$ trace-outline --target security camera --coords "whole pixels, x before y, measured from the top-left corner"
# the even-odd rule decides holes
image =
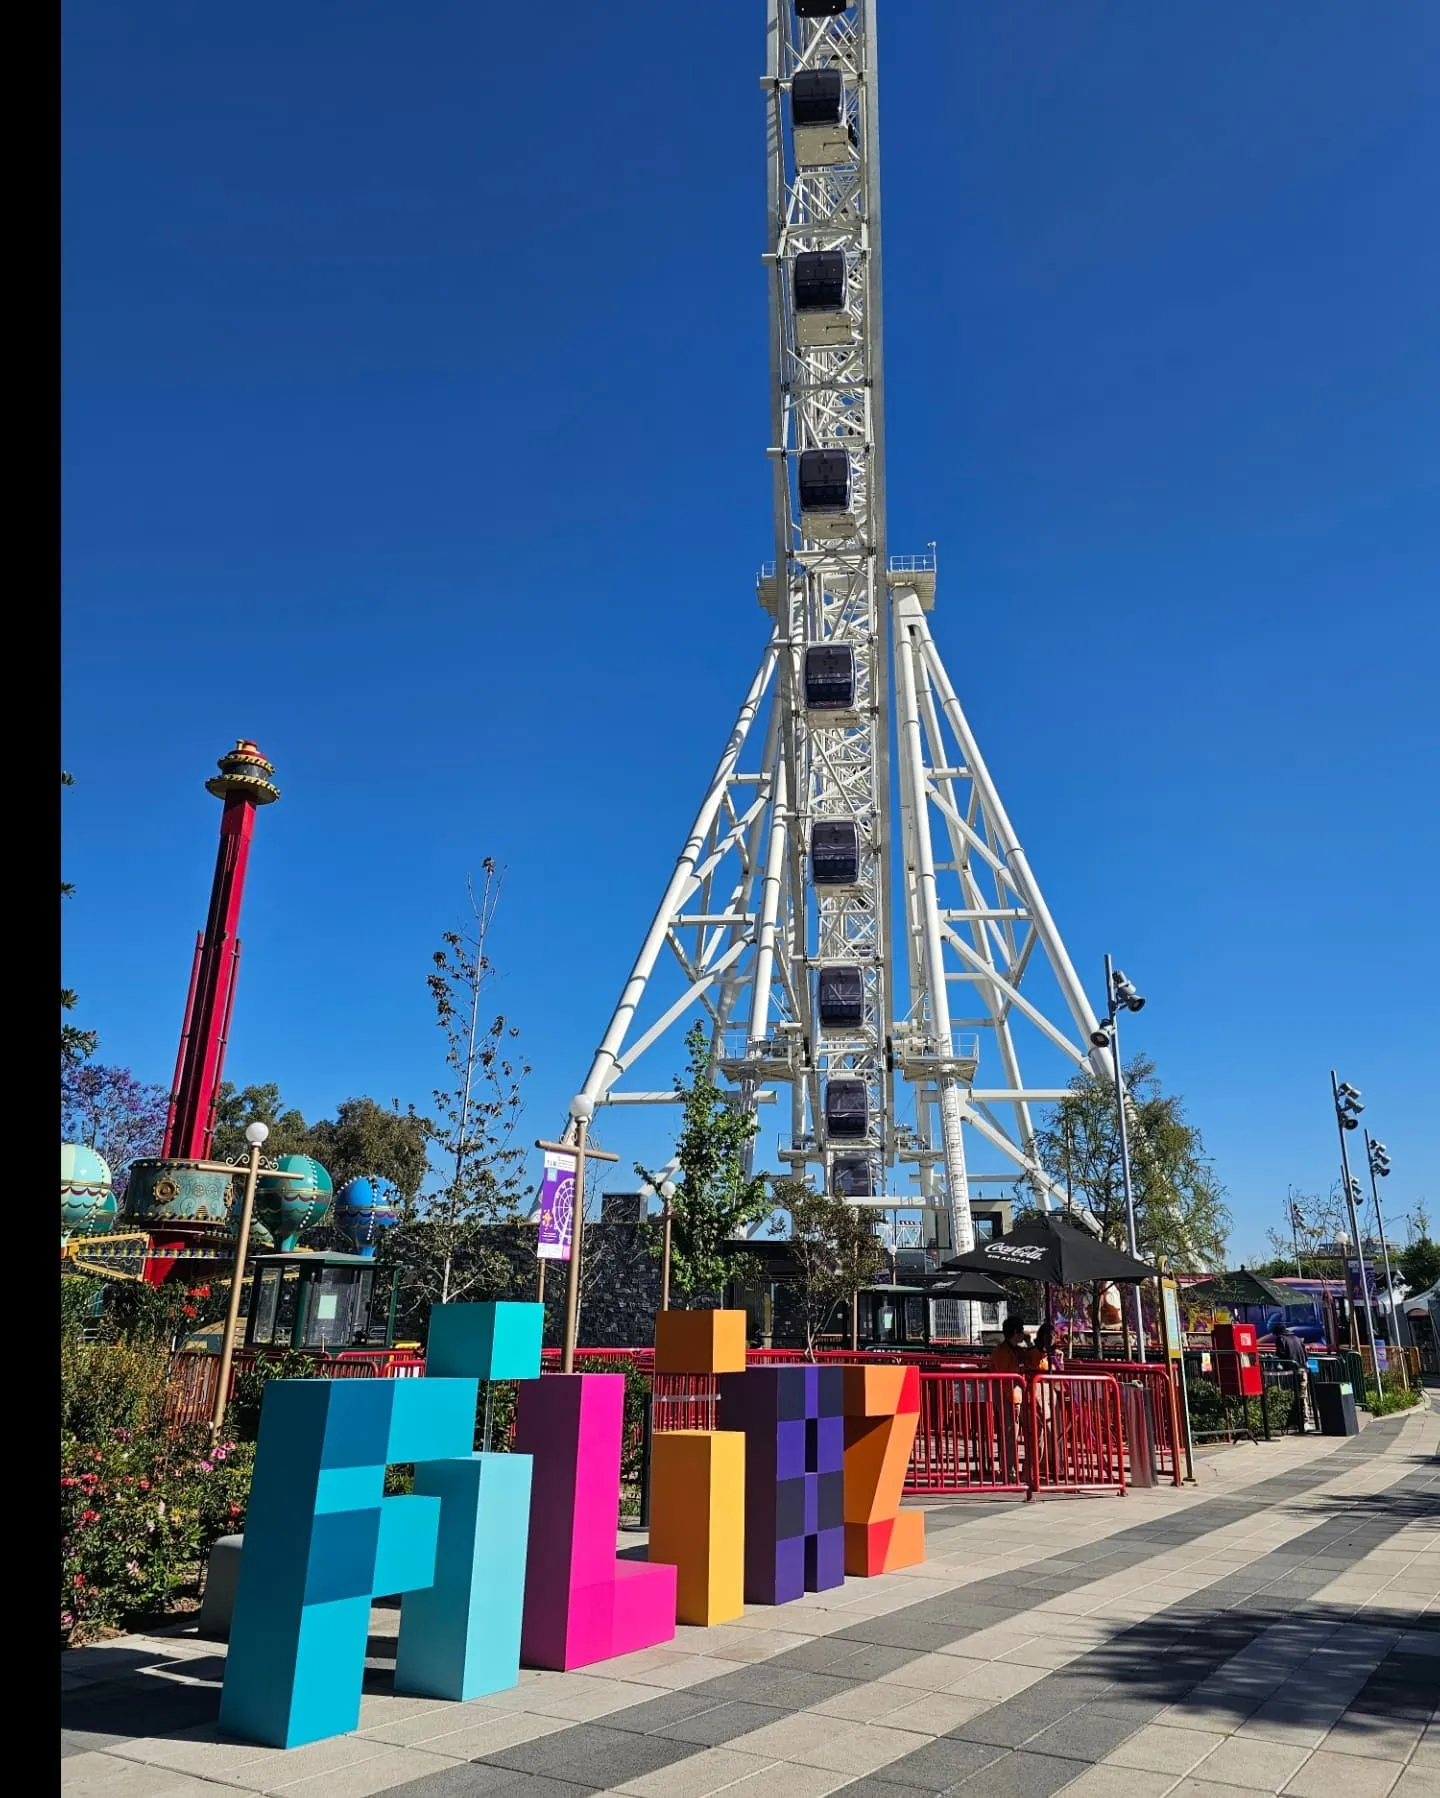
[[[1360,1092],[1347,1082],[1341,1082],[1338,1086],[1338,1093],[1342,1098],[1357,1101],[1361,1098]]]

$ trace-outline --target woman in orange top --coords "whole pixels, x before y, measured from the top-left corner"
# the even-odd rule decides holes
[[[1030,1351],[1026,1342],[1024,1324],[1018,1317],[1007,1316],[1003,1326],[1001,1344],[991,1351],[989,1370],[993,1373],[1020,1376],[1025,1372]],[[1019,1412],[1024,1393],[1023,1381],[1017,1377],[1012,1384],[1010,1394],[1012,1403],[1003,1407],[997,1420],[1000,1428],[1003,1477],[1007,1483],[1016,1481],[1019,1470]]]

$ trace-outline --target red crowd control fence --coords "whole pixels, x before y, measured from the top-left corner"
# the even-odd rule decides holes
[[[1144,1385],[1155,1451],[1155,1470],[1158,1477],[1179,1486],[1183,1484],[1184,1448],[1179,1396],[1177,1389],[1178,1375],[1164,1361],[1092,1363],[1072,1360],[1068,1371],[1112,1374],[1123,1383],[1136,1383]]]
[[[974,1494],[1125,1491],[1135,1476],[1130,1456],[1140,1447],[1127,1441],[1120,1383],[1143,1385],[1153,1434],[1157,1474],[1181,1483],[1182,1450],[1173,1375],[1164,1363],[1075,1364],[1062,1374],[1022,1375],[988,1372],[982,1358],[831,1352],[817,1358],[832,1364],[916,1362],[921,1366],[919,1417],[905,1491],[921,1499]],[[631,1370],[647,1379],[651,1395],[649,1428],[655,1431],[714,1429],[717,1423],[718,1383],[713,1375],[655,1373],[652,1349],[576,1351],[586,1365]],[[213,1411],[218,1356],[191,1352],[171,1357],[168,1414],[175,1423],[205,1421]],[[424,1372],[423,1354],[391,1350],[313,1356],[315,1375],[330,1378],[416,1377]],[[798,1350],[758,1350],[746,1357],[751,1365],[786,1365],[805,1360]],[[255,1351],[240,1349],[235,1357],[232,1379],[254,1366]],[[542,1373],[559,1371],[559,1350],[542,1354]]]
[[[1030,1460],[1025,1439],[1025,1380],[1014,1375],[981,1373],[954,1375],[926,1372],[920,1379],[920,1415],[905,1486],[910,1494],[936,1496],[969,1492],[1018,1492],[1026,1490]]]
[[[921,1412],[906,1482],[907,1493],[919,1497],[1009,1492],[1013,1493],[1126,1491],[1125,1441],[1118,1381],[1107,1375],[953,1374],[927,1371],[921,1374]]]
[[[1026,1404],[1030,1455],[1030,1491],[1111,1492],[1125,1493],[1127,1451],[1119,1382],[1111,1375],[1066,1375],[1036,1375],[1027,1380]]]

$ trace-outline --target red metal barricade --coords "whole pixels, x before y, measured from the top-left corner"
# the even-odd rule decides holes
[[[906,1492],[917,1496],[983,1492],[1021,1492],[1026,1488],[1026,1460],[1023,1420],[1024,1380],[1012,1375],[967,1373],[956,1375],[924,1372],[920,1381],[920,1416],[906,1480]]]
[[[1156,1474],[1178,1487],[1183,1484],[1184,1451],[1177,1372],[1163,1361],[1137,1362],[1084,1362],[1076,1360],[1069,1364],[1071,1370],[1113,1375],[1125,1382],[1137,1382],[1145,1385],[1156,1454]]]
[[[1027,1382],[1027,1437],[1031,1453],[1029,1485],[1031,1492],[1116,1491],[1123,1495],[1126,1488],[1126,1445],[1119,1383],[1113,1376],[1066,1374],[1032,1376]]]
[[[655,1432],[686,1430],[714,1430],[717,1426],[718,1387],[715,1375],[651,1373],[652,1406],[652,1428]]]

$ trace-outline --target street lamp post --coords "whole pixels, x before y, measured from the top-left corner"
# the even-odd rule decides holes
[[[1352,1234],[1355,1244],[1377,1394],[1380,1390],[1376,1341],[1362,1237],[1356,1201],[1359,1186],[1352,1176],[1349,1168],[1346,1132],[1359,1126],[1359,1115],[1364,1109],[1360,1092],[1347,1083],[1339,1082],[1336,1072],[1331,1070],[1332,1094],[1338,1127],[1342,1167],[1342,1180]]]
[[[1113,1056],[1114,1079],[1128,1250],[1133,1259],[1139,1257],[1129,1146],[1128,1123],[1118,1030],[1118,1016],[1121,1010],[1140,1012],[1146,1002],[1123,973],[1114,968],[1110,954],[1105,955],[1106,1016],[1104,1024],[1091,1034],[1095,1047],[1110,1048]],[[1138,1359],[1142,1364],[1146,1360],[1142,1284],[1137,1280],[1134,1284]]]
[[[1405,1389],[1409,1390],[1408,1377],[1403,1346],[1400,1342],[1400,1333],[1394,1293],[1394,1282],[1377,1183],[1377,1178],[1387,1178],[1392,1170],[1386,1145],[1372,1139],[1367,1129],[1365,1136],[1372,1194],[1386,1275],[1386,1298],[1394,1344],[1399,1354],[1401,1378]]]
[[[578,1326],[581,1262],[583,1246],[586,1161],[591,1160],[618,1161],[619,1155],[587,1147],[588,1127],[594,1112],[594,1102],[582,1092],[570,1101],[570,1116],[574,1139],[561,1144],[538,1140],[536,1147],[572,1156],[576,1163],[571,1227],[570,1254],[567,1266],[566,1298],[562,1358],[562,1372],[573,1373]]]
[[[662,1214],[663,1227],[660,1310],[665,1311],[670,1308],[670,1282],[671,1278],[673,1202],[676,1190],[673,1181],[664,1180],[657,1191],[664,1207]]]
[[[246,1126],[245,1136],[249,1152],[222,1343],[217,1387],[210,1425],[211,1442],[218,1439],[223,1425],[238,1322],[241,1293],[254,1200],[260,1165],[261,1150],[269,1134],[267,1124],[257,1121]]]

